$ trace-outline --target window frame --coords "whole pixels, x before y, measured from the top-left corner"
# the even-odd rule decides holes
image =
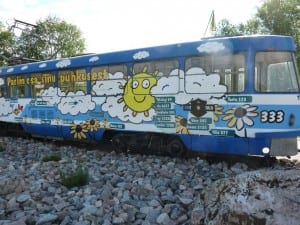
[[[29,82],[30,89],[29,87],[30,92],[30,96],[33,98],[41,97],[41,95],[33,94],[36,91],[32,91],[34,90],[34,85],[45,85],[44,88],[41,88],[40,91],[49,89],[51,87],[55,88],[57,80],[56,75],[54,72],[55,71],[47,71],[49,72],[43,72],[31,73],[29,74],[30,84]],[[52,76],[53,76],[54,80],[53,82],[42,82],[45,80],[42,78],[47,76],[45,75]],[[34,83],[35,81],[34,77],[39,77],[40,75],[42,80],[41,84],[36,84]]]
[[[106,82],[113,82],[120,83],[121,86],[122,81],[125,80],[128,75],[128,68],[127,64],[123,63],[118,63],[120,64],[111,64],[94,66],[90,68],[90,72],[91,76],[90,80],[91,82],[91,95],[94,96],[104,96],[104,95],[97,95],[93,89],[93,87],[97,84],[98,80],[100,83],[101,81]],[[119,72],[124,74],[122,79],[118,78],[115,78],[112,76]],[[122,71],[118,70],[113,70],[113,73],[111,73],[111,69],[113,68],[117,68],[118,67],[123,67],[123,69]],[[105,93],[105,97],[106,96],[113,96],[116,94]],[[94,72],[94,69],[98,69],[99,68],[105,68],[102,70],[100,70],[96,72]],[[106,92],[104,91],[109,91],[108,89],[104,89],[100,91]],[[111,76],[109,75],[110,73],[111,75]],[[97,73],[99,74],[94,74]]]
[[[175,78],[174,81],[177,79],[174,77],[178,77],[178,84],[173,87],[177,86],[176,90],[168,92],[154,93],[148,93],[154,96],[157,95],[161,96],[162,95],[172,95],[177,94],[180,90],[180,62],[179,58],[164,58],[162,59],[157,59],[146,61],[139,62],[135,62],[132,66],[132,76],[133,76],[140,73],[146,72],[147,74],[151,74],[156,77],[157,77],[157,80],[167,78],[165,79]],[[168,65],[166,62],[169,62],[169,65],[164,67],[164,72],[159,72],[163,70],[156,69],[160,66],[157,65]],[[171,73],[177,69],[177,73]],[[143,80],[141,76],[138,80]],[[150,66],[150,71],[149,69]],[[136,95],[138,94],[137,92]]]
[[[297,67],[294,53],[290,51],[259,51],[255,53],[254,64],[255,75],[254,80],[254,88],[256,92],[263,93],[291,93],[300,91],[300,78],[297,72]],[[269,76],[282,75],[284,70],[277,69],[278,74],[274,73],[271,74],[270,68],[271,69],[276,66],[281,67],[291,72],[286,75],[281,77],[281,82],[276,83],[279,85],[277,91],[276,89],[272,89],[269,87],[274,87],[274,83],[272,86],[271,83],[275,80]],[[284,90],[282,85],[288,83],[285,83],[289,80],[291,85],[285,87],[286,89]],[[262,57],[267,60],[258,60],[257,57]],[[291,60],[285,61],[284,62],[284,57]],[[282,53],[287,55],[282,55],[282,58],[279,58]],[[289,64],[290,66],[285,66],[284,64],[288,65]],[[291,71],[291,65],[293,70]],[[289,79],[284,79],[288,77]],[[277,78],[280,79],[280,77]]]
[[[89,75],[87,71],[88,70],[86,67],[83,67],[79,68],[75,68],[62,70],[58,70],[57,75],[57,86],[60,90],[60,92],[64,95],[68,95],[68,93],[74,93],[74,95],[79,96],[88,94],[88,87]],[[69,78],[62,82],[61,79],[62,76],[70,76]],[[81,77],[86,78],[81,81],[76,80],[78,79],[76,78]],[[78,85],[76,89],[76,83],[81,83],[84,85]],[[67,84],[66,87],[65,87],[60,84],[65,83]],[[81,91],[84,93],[79,95],[78,92],[79,92]],[[80,72],[78,75],[77,71],[81,71],[81,70],[85,72]],[[73,85],[71,87],[73,88],[69,88],[69,84]],[[81,89],[82,86],[84,90]],[[68,72],[70,72],[71,71],[70,75]],[[75,70],[75,74],[74,72]],[[78,88],[79,86],[79,90]]]
[[[25,98],[27,97],[27,93],[28,87],[26,80],[27,80],[27,75],[25,74],[19,74],[15,75],[11,75],[6,77],[7,95],[7,97],[12,98]],[[8,81],[8,79],[12,79],[15,84],[9,85],[10,81]],[[19,88],[22,87],[21,94],[19,94],[20,92],[18,88]],[[14,93],[17,92],[16,94]]]
[[[236,93],[239,94],[245,92],[246,86],[247,67],[246,54],[243,50],[238,52],[235,52],[218,55],[214,54],[196,55],[185,58],[184,66],[185,82],[185,91],[190,94],[220,93],[215,91],[209,92],[196,92],[190,91],[186,85],[188,83],[186,79],[190,76],[201,75],[210,76],[208,75],[218,74],[220,78],[219,85],[224,85],[227,89],[226,94],[232,94]],[[196,68],[200,73],[187,74],[188,70]],[[228,61],[228,64],[223,62]],[[198,59],[198,62],[195,60]]]

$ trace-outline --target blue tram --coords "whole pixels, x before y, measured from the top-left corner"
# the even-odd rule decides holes
[[[34,136],[43,136],[51,138],[86,140],[86,141],[111,140],[117,151],[165,151],[173,155],[181,155],[187,150],[199,152],[228,154],[285,156],[298,154],[296,137],[300,135],[300,79],[296,66],[295,54],[296,52],[294,40],[289,36],[257,35],[203,39],[199,41],[102,54],[96,54],[32,63],[0,68],[0,130],[18,129]]]

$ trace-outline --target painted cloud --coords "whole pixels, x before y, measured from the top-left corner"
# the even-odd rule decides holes
[[[12,113],[13,109],[10,105],[10,102],[5,100],[4,98],[0,98],[0,116],[5,116],[11,113]]]
[[[125,86],[123,85],[127,82],[124,79],[122,80],[105,80],[97,81],[95,85],[94,85],[92,89],[96,94],[98,96],[103,96],[103,95],[107,96],[111,95],[115,95],[123,93],[122,89],[118,88],[121,86]]]
[[[207,100],[214,97],[222,97],[227,90],[227,86],[220,84],[220,76],[217,74],[212,74],[206,75],[203,69],[198,67],[195,67],[188,70],[184,76],[184,71],[179,71],[179,76],[170,76],[175,73],[178,74],[178,70],[174,70],[168,77],[163,77],[159,79],[156,86],[152,89],[151,93],[157,95],[162,94],[166,94],[179,93],[175,97],[175,102],[182,105],[188,103],[193,100],[198,99]]]
[[[176,95],[176,103],[181,104],[185,104],[193,100],[197,99],[208,100],[215,97],[219,97],[223,96],[226,92],[228,88],[224,85],[220,84],[220,76],[217,74],[210,74],[208,75],[204,74],[204,72],[202,68],[191,68],[186,72],[185,77],[185,92],[181,92],[177,97]]]
[[[94,56],[90,58],[89,61],[90,62],[95,62],[99,60],[100,58],[98,56]]]
[[[204,44],[202,44],[196,49],[201,53],[215,53],[221,51],[225,49],[225,45],[224,47],[223,43],[217,42],[208,42]]]
[[[140,51],[138,52],[133,55],[133,59],[137,60],[146,58],[150,56],[150,55],[148,51]]]
[[[23,67],[22,65],[21,70],[27,70],[28,68],[28,66],[26,65],[24,66]]]
[[[71,60],[67,59],[63,59],[65,60],[62,60],[57,63],[56,62],[56,67],[59,68],[63,68],[68,66],[71,65]]]
[[[14,68],[11,68],[7,69],[7,72],[9,73],[14,71]]]
[[[174,94],[178,92],[179,88],[179,84],[180,80],[178,76],[171,76],[167,77],[161,77],[158,81],[156,86],[152,88],[151,93],[152,94],[157,94],[155,95],[164,94]]]
[[[94,101],[92,101],[92,99],[91,95],[83,95],[85,94],[81,91],[79,91],[75,93],[71,92],[66,96],[61,98],[60,102],[58,104],[58,108],[61,112],[63,114],[67,114],[76,115],[80,113],[86,113],[87,111],[95,109],[96,105]]]
[[[51,88],[42,91],[42,95],[41,95],[43,100],[48,102],[48,104],[52,105],[57,104],[59,103],[62,96],[65,96],[65,93],[63,92],[58,88],[57,88],[49,87]]]
[[[43,68],[47,67],[47,64],[45,63],[43,63],[39,65],[39,68]]]
[[[126,81],[124,78],[124,74],[120,72],[118,72],[114,74],[108,74],[108,79],[106,80],[102,80],[96,81],[95,85],[92,88],[92,89],[96,94],[98,96],[104,96],[115,95],[123,93],[123,90],[119,87],[125,85]]]

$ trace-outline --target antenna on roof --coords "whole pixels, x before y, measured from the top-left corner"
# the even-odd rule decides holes
[[[15,19],[14,20],[14,21],[12,25],[10,26],[10,30],[11,28],[14,32],[14,29],[18,29],[23,31],[26,30],[36,28],[36,25],[23,21]]]
[[[17,36],[21,34],[21,32],[26,31],[30,31],[36,28],[37,26],[33,24],[23,21],[15,19],[12,19],[14,20],[8,23],[7,21],[8,26],[9,26],[11,31]],[[14,49],[12,49],[13,56],[12,56],[8,58],[2,55],[0,55],[1,58],[5,60],[8,65],[14,65],[27,63],[34,62],[40,61],[39,60],[27,58],[28,57],[19,56],[21,55],[16,54]],[[16,30],[17,28],[18,32]]]
[[[214,10],[212,10],[207,26],[205,31],[203,35],[203,37],[210,37],[214,36],[215,32],[216,32],[216,28],[215,17]]]

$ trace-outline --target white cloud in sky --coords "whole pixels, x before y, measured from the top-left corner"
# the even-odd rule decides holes
[[[86,40],[87,52],[105,52],[174,43],[199,40],[203,35],[207,25],[212,10],[214,10],[216,21],[217,22],[224,18],[228,19],[232,23],[239,23],[244,22],[252,17],[255,13],[257,7],[261,5],[261,0],[229,0],[225,1],[217,0],[212,0],[208,2],[197,0],[165,0],[161,1],[139,0],[113,0],[105,1],[91,0],[87,1],[77,0],[16,0],[12,1],[0,0],[0,21],[4,23],[11,23],[14,18],[35,24],[38,19],[44,19],[49,15],[57,17],[77,26],[82,31],[83,36]]]

